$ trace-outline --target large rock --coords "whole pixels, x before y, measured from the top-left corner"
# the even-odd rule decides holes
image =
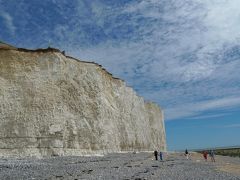
[[[33,156],[68,155],[78,155],[102,153],[126,151],[145,151],[157,149],[166,150],[165,132],[163,116],[163,112],[156,104],[149,102],[145,102],[143,98],[136,95],[135,91],[126,85],[122,80],[115,78],[98,64],[80,61],[66,56],[56,49],[45,49],[33,50],[19,49],[5,46],[4,48],[0,48],[0,156]]]

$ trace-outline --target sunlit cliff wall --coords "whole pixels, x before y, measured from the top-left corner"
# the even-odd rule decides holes
[[[29,50],[0,47],[0,156],[39,156],[37,157],[56,155],[77,155],[140,150],[166,150],[165,132],[163,116],[163,112],[156,104],[144,101],[142,97],[137,96],[134,90],[126,85],[122,80],[115,78],[100,66],[94,63],[83,62],[64,55],[58,50],[52,49]]]

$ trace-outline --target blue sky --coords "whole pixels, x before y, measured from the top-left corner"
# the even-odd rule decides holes
[[[240,145],[240,86],[240,0],[90,0],[60,0],[30,0],[0,0],[0,39],[15,46],[29,48],[43,48],[49,45],[65,50],[69,54],[84,60],[94,61],[102,65],[115,76],[123,79],[146,99],[157,103],[165,110],[165,116],[168,146],[170,150],[189,148],[199,148],[219,146]]]

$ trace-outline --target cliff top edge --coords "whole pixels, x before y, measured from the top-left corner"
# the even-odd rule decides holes
[[[13,50],[21,52],[31,52],[35,53],[34,52],[38,53],[43,52],[41,53],[54,52],[61,53],[63,55],[67,58],[69,58],[75,60],[79,62],[93,64],[98,66],[99,67],[114,79],[119,80],[124,82],[125,81],[119,78],[115,77],[109,72],[99,64],[95,62],[91,61],[84,61],[71,56],[65,55],[65,51],[62,51],[59,49],[51,47],[45,48],[32,49],[20,48],[15,47],[6,43],[0,41],[0,50]]]
[[[95,62],[91,61],[84,61],[71,56],[66,55],[65,52],[66,51],[62,51],[59,49],[51,47],[45,48],[30,49],[14,47],[14,46],[8,44],[1,41],[0,42],[0,51],[3,50],[12,50],[22,52],[42,53],[54,52],[59,53],[66,57],[67,58],[69,58],[78,62],[92,64],[97,66],[112,78],[119,81],[124,82],[126,82],[125,81],[119,78],[115,77],[109,72],[101,65]],[[133,89],[133,90],[136,94],[138,97],[142,97],[143,98],[145,103],[150,104],[154,104],[158,106],[161,110],[161,108],[158,104],[158,103],[148,100],[146,100],[141,96],[138,95],[134,89],[130,86],[128,86],[125,84],[126,87]]]

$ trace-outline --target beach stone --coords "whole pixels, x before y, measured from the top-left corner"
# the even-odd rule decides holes
[[[240,173],[238,172],[233,173],[230,169],[225,169],[226,162],[228,162],[227,166],[231,165],[233,167],[240,168],[240,159],[238,158],[216,156],[216,163],[206,162],[203,159],[196,163],[196,158],[192,158],[192,160],[187,160],[178,153],[169,153],[163,162],[150,160],[152,154],[146,153],[138,153],[133,156],[132,153],[115,153],[103,156],[81,157],[74,156],[64,157],[46,157],[41,159],[32,157],[30,158],[20,158],[22,159],[14,158],[0,159],[0,167],[12,167],[10,168],[0,168],[0,180],[29,179],[85,179],[101,180],[120,179],[146,179],[157,180],[161,179],[174,180],[196,179],[197,180],[207,179],[211,180],[215,179],[220,180],[240,180]],[[137,164],[142,163],[141,167],[132,166],[132,168],[125,167],[125,163],[130,163]],[[171,161],[167,161],[168,157],[172,159]],[[74,161],[82,163],[71,163]],[[174,166],[169,166],[169,164],[174,164]],[[152,168],[152,166],[157,166],[159,167]],[[114,167],[120,167],[118,168],[112,168]]]

